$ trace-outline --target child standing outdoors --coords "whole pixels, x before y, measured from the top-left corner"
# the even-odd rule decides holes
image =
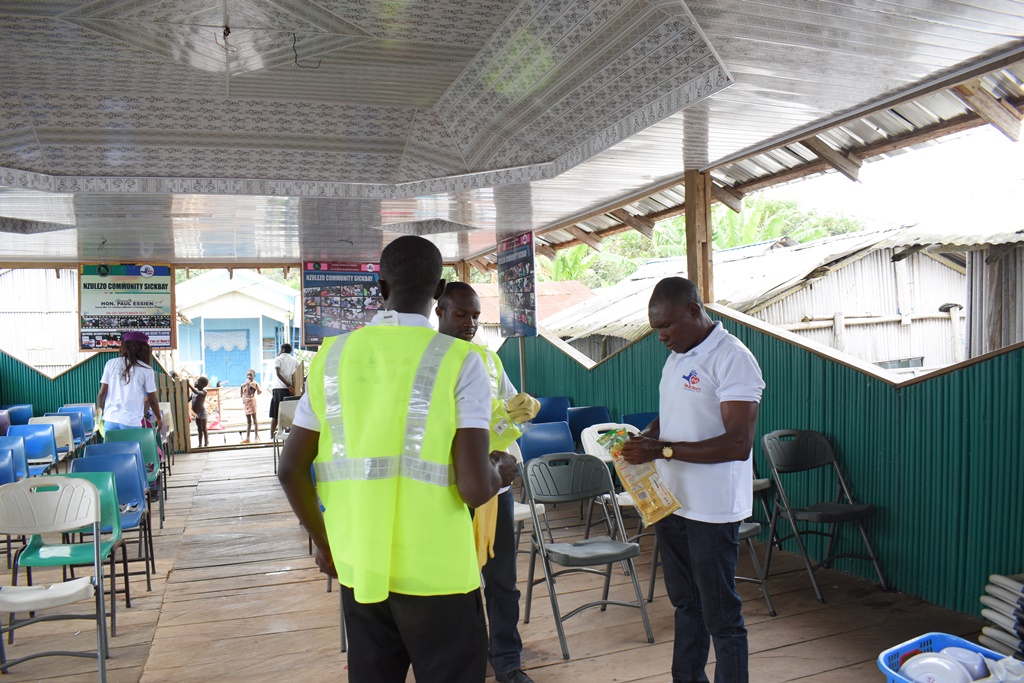
[[[192,410],[195,415],[198,434],[198,447],[203,447],[205,438],[205,445],[209,447],[209,440],[207,428],[207,422],[208,416],[205,404],[207,393],[206,388],[209,384],[209,379],[205,376],[200,376],[197,380],[194,386],[188,381],[186,385],[193,396],[191,406]]]
[[[241,443],[250,443],[250,429],[255,430],[255,439],[259,442],[258,425],[256,411],[256,395],[262,393],[261,387],[255,380],[255,373],[253,369],[249,369],[246,374],[246,381],[241,387],[241,396],[247,424],[246,437]]]

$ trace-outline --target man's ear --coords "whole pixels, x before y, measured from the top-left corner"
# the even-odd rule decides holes
[[[433,298],[435,301],[440,299],[443,294],[446,287],[446,280],[442,278],[439,282],[437,286],[433,295]]]
[[[436,307],[435,308],[435,313],[439,320],[443,318],[444,312],[444,308],[440,307],[442,306],[438,306]]]
[[[383,279],[379,280],[379,285],[382,297],[386,301],[388,300],[390,293],[390,286],[388,282]]]

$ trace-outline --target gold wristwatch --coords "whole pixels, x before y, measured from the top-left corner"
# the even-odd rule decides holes
[[[662,454],[663,458],[668,459],[672,459],[674,455],[674,451],[672,445],[666,442],[663,442]]]

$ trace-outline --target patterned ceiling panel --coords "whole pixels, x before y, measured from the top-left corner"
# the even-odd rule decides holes
[[[686,12],[666,12],[643,0],[522,0],[518,4],[490,2],[395,3],[379,1],[317,3],[309,0],[96,0],[72,8],[57,4],[51,17],[0,16],[12,91],[20,96],[22,107],[5,107],[5,131],[0,140],[0,166],[65,177],[257,179],[393,185],[421,183],[408,192],[428,193],[553,177],[633,134],[728,85],[728,73]],[[476,179],[452,177],[484,172]]]
[[[450,260],[485,253],[502,235],[561,223],[675,178],[686,168],[716,167],[719,179],[754,180],[812,153],[797,144],[735,163],[736,158],[880,100],[992,59],[1024,54],[1024,10],[1012,0],[919,0],[901,3],[879,0],[478,0],[227,0],[228,44],[224,47],[224,0],[0,0],[0,233],[1,262],[150,258],[182,263],[278,263],[309,259],[374,258],[398,230],[458,229],[429,236]],[[961,112],[962,103],[939,95],[878,113],[895,119],[884,131],[908,130]],[[1018,95],[1019,78],[991,88],[994,96]],[[852,125],[842,134],[862,138],[884,133]]]

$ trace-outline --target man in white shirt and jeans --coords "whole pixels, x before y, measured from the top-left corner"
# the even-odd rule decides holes
[[[738,524],[752,514],[752,450],[761,394],[765,385],[756,359],[740,341],[708,317],[694,282],[675,276],[659,281],[649,302],[649,323],[671,352],[664,366],[660,387],[659,417],[623,447],[623,457],[633,464],[654,461],[664,482],[680,502],[681,510],[656,524],[655,530],[663,560],[666,589],[675,610],[675,637],[672,668],[672,683],[708,683],[705,672],[711,640],[716,651],[715,683],[748,683],[748,644],[735,577],[738,554]]]
[[[273,360],[274,373],[271,378],[270,385],[272,395],[269,415],[271,419],[270,431],[272,440],[276,433],[278,414],[280,402],[290,396],[294,395],[293,378],[298,362],[292,355],[292,346],[288,343],[284,343],[280,348],[280,355]]]

